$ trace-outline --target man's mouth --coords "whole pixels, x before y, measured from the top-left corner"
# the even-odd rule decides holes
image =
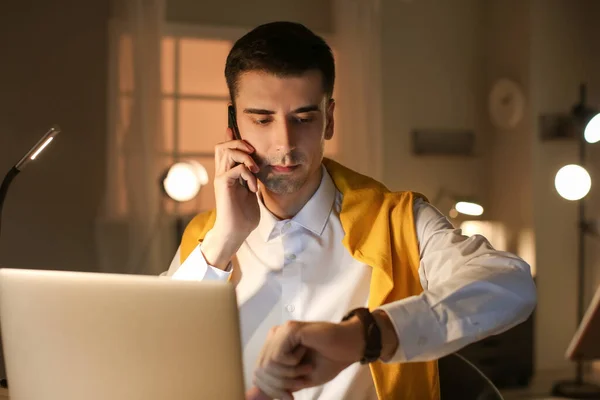
[[[294,171],[299,165],[290,165],[286,166],[280,165],[271,165],[272,170],[278,173],[290,173]]]

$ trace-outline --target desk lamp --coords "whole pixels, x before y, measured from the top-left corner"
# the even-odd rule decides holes
[[[586,85],[580,85],[580,101],[574,106],[571,113],[577,128],[577,137],[579,153],[578,164],[572,164],[562,167],[555,176],[555,187],[559,195],[567,200],[578,201],[578,257],[577,261],[578,281],[577,289],[578,293],[577,319],[578,325],[582,321],[585,310],[584,297],[585,281],[585,235],[593,232],[594,222],[587,220],[584,198],[590,191],[592,182],[589,174],[584,167],[586,159],[586,148],[588,143],[592,144],[600,141],[600,113],[586,105]],[[600,399],[600,386],[584,382],[583,360],[578,359],[577,364],[575,380],[558,382],[553,386],[552,395],[569,398],[586,399]]]
[[[0,231],[1,233],[2,214],[2,210],[5,198],[9,187],[14,178],[31,162],[37,159],[40,154],[61,131],[59,127],[55,125],[47,131],[37,143],[25,154],[21,160],[10,169],[6,175],[0,186]],[[0,386],[5,388],[8,387],[8,383],[5,378],[0,380]]]

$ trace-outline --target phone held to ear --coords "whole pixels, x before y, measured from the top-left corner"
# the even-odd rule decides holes
[[[228,125],[231,130],[232,128],[234,139],[238,140],[242,140],[241,137],[237,124],[234,106],[230,105],[228,107]],[[240,184],[245,188],[249,190],[247,183],[244,179],[240,177],[239,180]]]

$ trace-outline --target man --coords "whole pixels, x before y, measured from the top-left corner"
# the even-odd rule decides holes
[[[236,41],[226,61],[225,74],[241,139],[234,139],[233,130],[227,129],[227,140],[215,147],[215,188],[216,210],[196,217],[187,227],[180,248],[167,274],[176,279],[230,279],[236,287],[240,312],[244,367],[249,396],[307,399],[436,399],[440,396],[436,360],[488,335],[497,334],[525,320],[535,307],[536,295],[528,264],[514,255],[494,250],[482,236],[465,237],[420,195],[410,192],[391,193],[381,184],[323,157],[324,142],[334,135],[334,61],[327,43],[300,24],[277,22],[260,26]]]

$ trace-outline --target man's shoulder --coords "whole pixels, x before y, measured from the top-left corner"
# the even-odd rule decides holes
[[[388,194],[398,199],[408,199],[414,202],[415,201],[419,199],[425,202],[429,202],[428,198],[423,194],[419,192],[410,190],[406,190],[402,191],[392,191]]]
[[[398,215],[397,213],[404,214],[408,212],[412,215],[415,210],[417,205],[420,204],[429,202],[426,196],[418,192],[407,190],[405,191],[391,191],[383,194],[383,200],[381,203],[382,208],[388,209],[391,214]]]
[[[216,209],[206,211],[202,212],[193,217],[187,226],[184,233],[184,237],[192,238],[195,240],[202,240],[206,234],[213,226],[216,218]]]
[[[410,190],[401,190],[397,191],[391,190],[382,182],[372,177],[362,174],[347,167],[331,159],[324,158],[323,163],[330,176],[331,176],[339,192],[345,197],[348,195],[359,198],[364,201],[377,203],[394,204],[401,203],[406,200],[410,200],[420,198],[427,202],[427,197],[418,192]]]

